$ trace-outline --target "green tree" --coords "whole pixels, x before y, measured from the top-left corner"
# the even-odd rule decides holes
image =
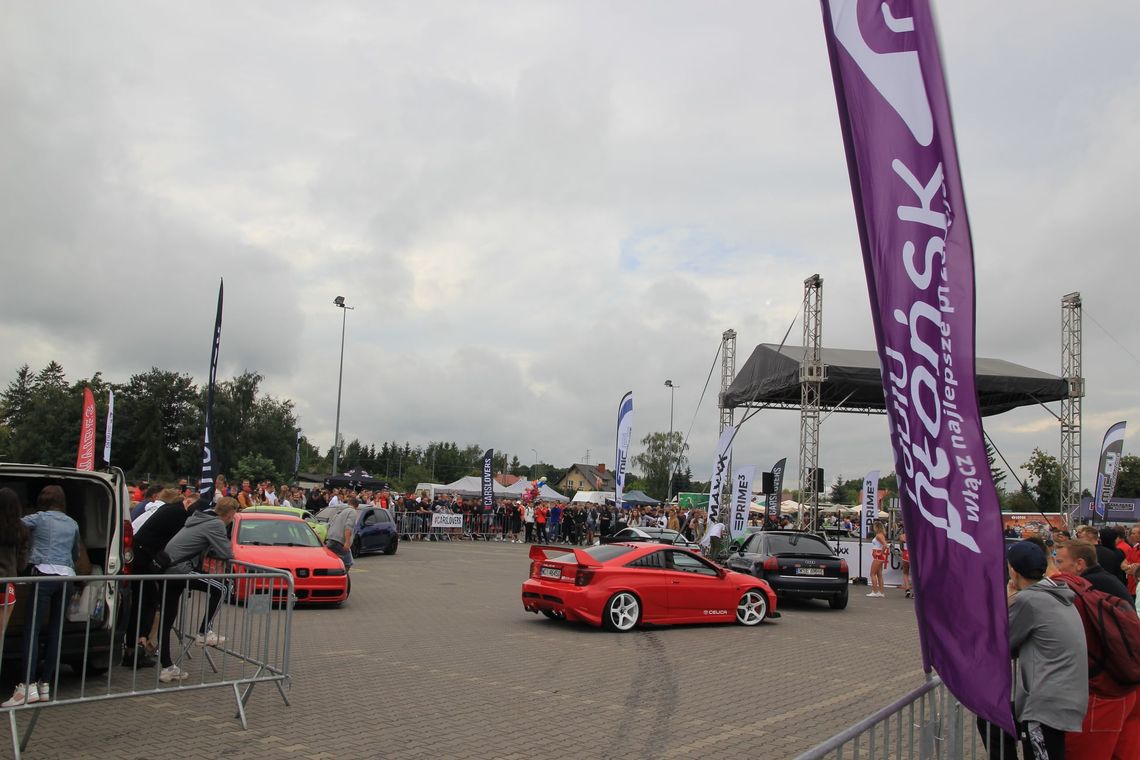
[[[271,459],[256,453],[246,455],[237,463],[232,472],[234,482],[239,483],[246,478],[254,484],[263,480],[269,480],[275,483],[280,483],[283,478]]]
[[[1113,497],[1128,498],[1140,498],[1140,457],[1133,455],[1127,455],[1122,457],[1118,465],[1117,479]]]
[[[646,485],[645,492],[655,498],[664,499],[667,494],[670,475],[675,471],[683,471],[687,466],[687,458],[684,453],[687,449],[681,431],[675,431],[671,434],[666,432],[655,432],[647,434],[641,441],[646,450],[632,458],[632,463],[640,469],[643,481]]]
[[[147,372],[134,375],[117,390],[115,440],[122,442],[120,462],[129,463],[129,469],[137,473],[149,473],[152,477],[169,478],[178,473],[191,474],[200,466],[203,429],[198,389],[188,375],[153,368]]]
[[[1057,512],[1060,508],[1064,479],[1063,469],[1057,458],[1036,448],[1031,453],[1030,460],[1022,466],[1031,474],[1026,480],[1026,486],[1036,502],[1037,508],[1044,512]]]
[[[990,442],[986,441],[985,453],[995,488],[1000,496],[1006,491],[1003,484],[1008,474],[1001,468],[996,466],[996,453],[994,448]]]

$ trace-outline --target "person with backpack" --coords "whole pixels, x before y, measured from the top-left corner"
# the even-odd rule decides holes
[[[1097,547],[1085,541],[1073,541],[1058,549],[1057,564],[1061,573],[1053,578],[1067,584],[1076,594],[1075,605],[1084,626],[1088,660],[1089,684],[1089,701],[1082,731],[1066,734],[1066,757],[1078,760],[1110,760],[1140,756],[1140,624],[1126,587],[1097,563]]]
[[[1086,714],[1089,690],[1084,626],[1075,605],[1076,593],[1063,583],[1045,577],[1047,558],[1039,546],[1027,541],[1018,541],[1007,549],[1010,653],[1015,660],[1013,712],[1025,760],[1057,760],[1065,757],[1065,737],[1067,732],[1080,732]],[[1015,757],[1014,738],[992,726],[984,725],[982,734],[991,757]]]
[[[1129,604],[1133,602],[1126,586],[1114,575],[1101,566],[1098,561],[1096,547],[1084,541],[1072,541],[1059,547],[1057,551],[1056,565],[1058,572],[1079,576],[1086,580],[1092,588],[1123,600]]]

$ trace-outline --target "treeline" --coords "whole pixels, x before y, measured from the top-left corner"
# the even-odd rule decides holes
[[[73,467],[77,457],[84,387],[91,387],[97,406],[96,461],[102,465],[109,388],[115,393],[111,462],[133,478],[169,479],[194,476],[200,471],[204,424],[205,388],[197,385],[189,375],[154,368],[131,376],[126,383],[108,383],[100,373],[68,383],[63,367],[54,361],[36,373],[23,364],[0,397],[0,460]],[[214,435],[221,471],[234,476],[280,478],[293,472],[297,424],[292,402],[260,393],[262,375],[248,371],[217,384],[214,403]],[[319,451],[302,438],[302,464],[320,461]]]
[[[131,376],[126,383],[109,383],[100,373],[69,383],[63,367],[54,361],[36,373],[25,363],[0,396],[0,460],[73,467],[77,457],[84,388],[91,387],[97,406],[96,461],[101,468],[109,390],[113,388],[115,399],[111,463],[123,469],[130,478],[170,481],[182,477],[194,478],[200,472],[206,387],[197,385],[189,375],[154,368]],[[214,441],[221,472],[232,480],[243,479],[285,481],[293,476],[298,423],[293,402],[261,393],[262,375],[248,370],[236,377],[219,381],[214,398]],[[342,472],[360,468],[406,492],[420,482],[448,482],[481,472],[483,445],[436,442],[414,447],[408,442],[374,445],[355,440],[342,445],[337,466]],[[546,476],[550,482],[557,483],[569,470],[542,463],[529,467],[508,453],[495,453],[495,470],[530,477]],[[322,452],[302,435],[299,472],[331,474],[332,447]]]

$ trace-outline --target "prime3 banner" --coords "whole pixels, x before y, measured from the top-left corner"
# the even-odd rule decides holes
[[[975,288],[972,244],[936,30],[929,0],[870,2],[823,0],[822,9],[880,360],[895,465],[918,594],[916,608],[925,667],[936,669],[953,694],[972,711],[1012,732],[1011,685],[1001,514],[986,457],[975,386]]]

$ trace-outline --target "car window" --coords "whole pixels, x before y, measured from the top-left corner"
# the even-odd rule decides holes
[[[614,540],[619,541],[624,541],[635,540],[641,537],[636,532],[630,529],[626,528],[614,534]]]
[[[363,520],[363,526],[370,526],[376,524],[378,520],[377,514],[375,510],[369,510],[366,514]]]
[[[717,570],[706,562],[687,552],[679,551],[669,551],[669,561],[673,570],[692,573],[701,575],[718,576]]]
[[[745,548],[745,552],[756,553],[761,553],[763,538],[763,536],[759,534],[754,534],[748,538]]]
[[[393,522],[393,520],[388,510],[381,508],[374,509],[375,520],[376,524],[389,524]]]
[[[771,555],[790,554],[804,554],[816,556],[833,556],[834,552],[828,544],[817,536],[801,533],[793,533],[789,534],[772,532],[767,535],[767,550]]]
[[[243,519],[240,524],[238,534],[238,544],[256,546],[298,546],[313,547],[321,545],[313,532],[306,523],[291,520],[251,519]]]
[[[665,560],[663,551],[656,551],[635,559],[629,562],[626,566],[632,568],[659,569],[665,569]]]

